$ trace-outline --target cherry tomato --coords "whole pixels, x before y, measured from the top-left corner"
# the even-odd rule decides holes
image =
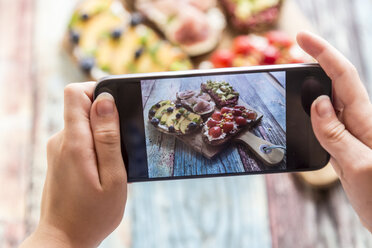
[[[228,50],[224,49],[220,49],[222,50],[217,50],[211,57],[211,61],[213,64],[215,68],[231,67],[234,56],[232,52]]]
[[[245,114],[247,114],[247,118],[251,120],[252,120],[256,119],[257,115],[257,113],[253,111],[249,111]]]
[[[221,123],[218,121],[213,119],[209,119],[207,122],[207,126],[209,127],[213,127],[218,125]]]
[[[245,110],[246,108],[244,106],[240,105],[235,105],[234,108],[235,109]]]
[[[223,107],[221,110],[221,114],[232,112],[233,109],[228,107]]]
[[[211,128],[210,127],[208,134],[209,132],[209,135],[213,137],[214,138],[215,138],[219,137],[222,133],[222,131],[220,127],[216,126]]]
[[[242,35],[237,37],[236,37],[233,42],[233,50],[236,54],[240,54],[247,55],[253,48],[251,41],[249,37],[244,35]]]
[[[213,117],[211,118],[217,121],[220,121],[222,118],[221,112],[217,111],[213,113],[211,117]]]
[[[288,48],[288,47],[292,46],[293,42],[287,34],[280,31],[271,31],[267,33],[266,36],[270,44],[277,46],[284,47]]]
[[[280,54],[277,48],[276,47],[269,45],[263,52],[263,64],[275,64],[276,60],[279,58]]]
[[[242,126],[246,125],[247,124],[247,120],[243,117],[241,116],[237,116],[235,119],[235,120],[237,124],[237,125]]]
[[[232,129],[233,131],[234,126],[233,122],[226,122],[222,124],[222,128],[225,133],[229,133]]]
[[[241,116],[242,114],[242,110],[238,109],[233,109],[233,115],[236,116]]]

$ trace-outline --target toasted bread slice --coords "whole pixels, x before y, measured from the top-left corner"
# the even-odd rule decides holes
[[[248,1],[221,0],[221,3],[229,19],[230,24],[237,30],[243,32],[253,31],[260,32],[271,27],[276,24],[279,16],[282,3],[282,0],[254,0]]]
[[[194,132],[197,130],[199,130],[203,122],[201,116],[190,111],[169,100],[162,100],[155,104],[149,109],[148,118],[149,122],[158,130],[164,133],[178,135],[186,135]]]
[[[86,0],[78,4],[72,16],[68,26],[68,31],[64,40],[64,46],[74,59],[80,66],[91,78],[95,79],[112,74],[119,74],[191,69],[192,65],[187,55],[180,49],[172,45],[168,42],[160,38],[158,34],[149,27],[141,23],[143,19],[138,17],[138,13],[130,13],[123,7],[122,3],[116,0]]]
[[[136,6],[141,13],[158,27],[164,34],[168,40],[177,45],[190,56],[195,56],[207,53],[215,48],[219,41],[223,30],[225,26],[225,19],[221,11],[213,4],[206,9],[200,9],[193,4],[187,1],[165,0],[136,0]]]

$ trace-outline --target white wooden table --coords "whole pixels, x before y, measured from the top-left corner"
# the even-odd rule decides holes
[[[372,235],[362,227],[339,184],[325,191],[313,190],[303,185],[291,174],[261,176],[247,176],[134,184],[129,186],[129,197],[124,220],[117,230],[102,243],[102,247],[328,247],[372,247]],[[46,168],[45,145],[49,136],[63,127],[63,88],[67,83],[86,80],[85,76],[70,62],[68,57],[60,48],[63,32],[76,0],[57,1],[43,0],[0,0],[0,182],[0,247],[16,247],[34,228],[38,220],[41,194]],[[368,0],[296,0],[299,8],[294,7],[303,12],[315,29],[345,54],[358,68],[370,94],[372,93],[372,49],[370,45],[372,40],[372,2]]]

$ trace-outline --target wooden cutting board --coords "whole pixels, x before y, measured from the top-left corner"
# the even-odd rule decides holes
[[[257,157],[267,164],[272,165],[279,163],[284,157],[284,152],[280,149],[274,149],[268,153],[263,152],[262,147],[264,145],[270,146],[275,144],[271,143],[254,135],[254,134],[249,131],[257,125],[261,120],[264,115],[251,107],[240,99],[239,98],[238,105],[243,105],[249,109],[254,110],[257,114],[257,120],[251,123],[249,123],[245,130],[243,130],[235,137],[228,142],[222,145],[216,146],[211,145],[204,142],[203,139],[202,130],[192,134],[180,136],[175,136],[179,139],[207,158],[211,159],[225,148],[230,145],[234,142],[238,142],[244,144],[251,150],[255,153]]]

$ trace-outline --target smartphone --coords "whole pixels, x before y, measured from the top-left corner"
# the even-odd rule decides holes
[[[332,96],[332,87],[330,79],[317,63],[263,66],[139,74],[135,74],[105,77],[99,81],[95,90],[94,97],[105,91],[113,95],[119,113],[122,156],[127,170],[128,182],[133,182],[255,174],[319,170],[328,163],[330,156],[320,145],[314,135],[310,119],[310,108],[313,101],[320,95]]]

